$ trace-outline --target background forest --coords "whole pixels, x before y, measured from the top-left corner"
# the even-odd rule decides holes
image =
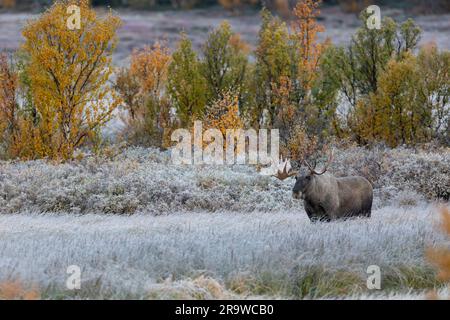
[[[367,28],[366,1],[265,1],[266,7],[255,1],[196,1],[116,1],[113,10],[101,7],[106,3],[70,0],[54,2],[0,0],[1,51],[0,58],[0,299],[64,298],[120,299],[328,298],[339,299],[448,297],[449,230],[450,167],[449,34],[447,1],[380,2],[382,17],[381,30]],[[310,224],[301,202],[292,198],[293,179],[281,181],[261,173],[262,167],[246,165],[176,166],[170,161],[171,133],[178,128],[191,128],[194,120],[201,120],[207,129],[280,129],[281,154],[301,169],[303,159],[322,161],[324,148],[334,146],[335,156],[329,171],[337,177],[359,175],[368,179],[375,189],[372,219]],[[376,292],[366,289],[367,266],[378,265],[382,271],[382,289]],[[74,264],[82,268],[82,289],[66,289],[67,267]],[[69,31],[67,5],[76,3],[81,9],[81,28]],[[446,234],[436,227],[442,220]]]

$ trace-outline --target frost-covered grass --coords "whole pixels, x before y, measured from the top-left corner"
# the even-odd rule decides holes
[[[55,165],[44,161],[37,161],[0,164],[0,213],[12,213],[27,210],[42,212],[103,213],[130,213],[143,212],[157,215],[177,211],[205,210],[209,211],[226,210],[245,212],[260,211],[276,211],[282,209],[300,208],[300,204],[292,199],[289,191],[292,186],[292,180],[284,183],[270,177],[258,175],[254,168],[243,166],[228,167],[220,166],[176,166],[171,164],[170,153],[147,149],[138,148],[126,150],[112,160],[90,157],[78,162]]]
[[[224,166],[176,166],[171,164],[169,152],[161,152],[153,149],[129,148],[112,158],[90,157],[70,163],[56,164],[43,161],[15,162],[0,162],[0,213],[16,213],[25,211],[77,213],[113,213],[118,214],[149,213],[157,215],[179,212],[204,211],[215,212],[223,210],[246,213],[257,212],[302,211],[302,203],[292,199],[291,190],[294,184],[294,179],[288,179],[282,182],[272,177],[260,175],[253,167],[238,165],[230,167]],[[339,176],[359,174],[365,176],[374,183],[375,191],[374,207],[378,208],[388,205],[414,206],[423,203],[425,199],[433,200],[439,197],[448,199],[450,192],[450,152],[416,152],[406,149],[369,151],[362,148],[353,148],[346,150],[337,150],[335,158],[330,171]]]
[[[37,285],[45,298],[238,298],[259,296],[288,298],[355,297],[361,294],[369,295],[374,292],[366,289],[366,270],[369,265],[379,265],[382,272],[382,292],[376,294],[417,293],[438,286],[433,270],[424,257],[426,247],[444,244],[446,239],[434,229],[438,215],[432,207],[418,207],[407,209],[388,207],[374,211],[372,219],[340,222],[311,224],[302,212],[256,213],[248,214],[228,212],[212,213],[176,213],[164,216],[138,215],[131,216],[62,214],[58,215],[26,213],[0,216],[0,281],[19,279],[25,283]],[[70,264],[82,267],[82,289],[77,292],[65,290],[66,269]]]

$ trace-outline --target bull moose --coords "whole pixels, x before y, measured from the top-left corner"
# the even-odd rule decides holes
[[[328,173],[328,167],[332,161],[333,157],[333,152],[331,152],[327,163],[321,172],[315,170],[316,165],[312,166],[305,160],[303,162],[309,170],[308,174],[299,175],[298,172],[287,170],[287,160],[285,163],[282,171],[278,170],[274,176],[282,180],[295,175],[296,182],[293,188],[293,198],[304,200],[304,205],[306,213],[311,221],[329,221],[357,217],[370,217],[373,198],[373,189],[371,183],[363,177],[357,176],[342,177],[338,178]]]

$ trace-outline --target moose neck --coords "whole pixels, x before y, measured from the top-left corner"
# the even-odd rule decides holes
[[[316,200],[322,197],[324,192],[326,191],[326,186],[331,177],[329,174],[326,173],[322,175],[315,175],[317,174],[312,175],[311,181],[306,190],[305,195],[305,200]]]

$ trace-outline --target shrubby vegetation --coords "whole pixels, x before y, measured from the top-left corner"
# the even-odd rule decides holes
[[[108,157],[87,157],[81,160],[57,165],[40,160],[24,162],[0,162],[0,176],[2,180],[2,187],[0,191],[0,214],[20,213],[29,210],[40,212],[100,213],[123,214],[146,213],[157,215],[183,211],[198,211],[219,212],[223,210],[238,212],[271,212],[297,210],[301,211],[302,203],[291,198],[292,180],[281,181],[258,173],[255,168],[240,165],[232,166],[205,166],[179,166],[171,164],[169,151],[162,152],[155,149],[130,148]],[[448,152],[421,152],[413,153],[406,149],[391,150],[387,149],[368,150],[360,147],[353,147],[346,149],[336,149],[335,159],[330,169],[337,176],[358,174],[366,177],[374,184],[375,190],[374,207],[398,204],[409,206],[419,205],[430,199],[448,200],[450,187],[449,166],[450,156]]]
[[[245,9],[252,8],[259,8],[264,5],[273,10],[276,10],[282,14],[289,15],[291,10],[299,0],[201,0],[92,0],[91,3],[96,6],[126,7],[136,9],[156,9],[160,8],[187,9],[217,5],[221,6],[225,9],[234,13],[238,13]],[[412,11],[416,11],[428,13],[438,13],[450,10],[449,2],[445,0],[412,0],[407,1],[381,0],[376,4],[407,8]],[[8,9],[15,8],[28,8],[32,7],[36,8],[48,6],[52,4],[53,0],[0,0],[0,8],[4,8]],[[366,0],[322,0],[326,4],[334,5],[339,4],[342,9],[348,12],[358,12],[371,4]]]
[[[257,47],[252,50],[226,22],[211,31],[200,53],[194,51],[188,35],[182,33],[178,46],[172,53],[162,41],[133,52],[129,66],[113,70],[111,57],[120,20],[114,14],[102,19],[82,0],[83,22],[88,28],[69,33],[60,17],[69,0],[57,3],[24,28],[25,45],[15,56],[0,56],[0,154],[0,195],[0,257],[0,298],[241,298],[258,296],[291,298],[360,297],[366,293],[366,266],[376,264],[383,269],[383,294],[404,293],[423,294],[424,290],[441,289],[448,276],[448,252],[443,249],[449,242],[434,230],[435,217],[428,201],[448,201],[450,196],[449,109],[449,53],[431,44],[417,49],[420,31],[412,20],[399,24],[385,18],[381,32],[366,29],[363,16],[362,25],[348,46],[336,47],[329,41],[319,43],[318,2],[307,0],[296,6],[290,25],[264,9]],[[328,144],[337,144],[331,172],[337,176],[363,175],[375,186],[373,218],[311,225],[301,209],[302,203],[291,198],[292,182],[261,175],[257,168],[249,166],[176,166],[170,162],[170,133],[178,127],[190,127],[195,120],[204,120],[204,128],[219,128],[281,128],[282,154],[298,162]],[[128,147],[122,149],[120,144],[102,148],[101,129],[119,107],[125,124],[121,137]],[[62,271],[75,260],[84,266],[82,291],[65,291],[66,274]],[[428,258],[440,268],[440,281],[423,251],[431,245]],[[118,215],[104,217],[98,213]]]
[[[171,97],[174,108],[175,107],[180,123],[183,127],[192,125],[192,120],[200,119],[202,115],[207,102],[206,87],[206,80],[202,74],[202,64],[192,47],[192,43],[185,34],[182,34],[182,38],[179,42],[177,50],[172,54],[172,62],[169,67],[168,85],[167,87],[168,93]]]
[[[170,146],[170,135],[174,128],[191,126],[194,120],[203,120],[206,128],[218,128],[224,133],[227,128],[280,128],[283,155],[297,161],[319,149],[322,144],[338,140],[356,144],[352,147],[340,147],[347,158],[337,162],[333,171],[338,175],[358,174],[367,177],[377,188],[390,187],[418,192],[425,198],[449,199],[447,146],[449,142],[449,51],[440,51],[433,43],[417,50],[420,30],[411,19],[399,25],[386,17],[379,32],[365,27],[365,16],[361,15],[362,25],[347,47],[335,47],[330,42],[318,43],[315,37],[323,29],[317,22],[318,2],[310,0],[299,3],[295,9],[291,27],[264,9],[258,44],[253,53],[226,21],[211,32],[199,55],[193,50],[188,35],[182,34],[177,48],[171,53],[163,41],[133,52],[129,66],[116,70],[113,88],[106,84],[112,74],[111,57],[119,21],[116,16],[100,17],[82,0],[83,24],[90,27],[69,33],[65,27],[64,6],[72,1],[58,3],[24,28],[25,44],[14,58],[3,55],[0,60],[0,124],[2,157],[28,159],[50,158],[60,160],[74,159],[76,150],[89,144],[96,153],[101,129],[119,103],[127,111],[123,116],[126,126],[122,138],[129,144],[166,148]],[[425,147],[424,143],[442,144],[445,148],[438,152],[414,152],[410,149],[378,150],[379,142],[391,147]],[[146,207],[146,200],[140,201],[133,194],[135,205],[121,207],[107,203],[100,212],[132,212]],[[49,204],[43,211],[52,211],[73,206],[82,212],[89,211],[86,199],[81,198],[64,204]],[[232,191],[221,189],[222,194],[230,197],[222,205],[227,206],[239,203]],[[190,202],[213,211],[222,208],[206,200]],[[15,202],[13,195],[5,196],[5,211]]]
[[[190,126],[194,120],[210,118],[211,105],[223,99],[226,94],[237,98],[239,122],[245,127],[280,129],[283,155],[294,160],[301,160],[305,155],[305,150],[298,150],[297,146],[311,143],[318,147],[332,140],[348,140],[370,147],[379,143],[394,147],[403,145],[412,147],[431,142],[449,146],[449,55],[448,51],[441,51],[432,43],[422,48],[417,48],[421,31],[411,19],[399,25],[390,18],[384,18],[381,30],[369,30],[366,25],[367,15],[361,14],[361,27],[353,37],[351,43],[345,47],[334,46],[329,40],[324,43],[317,42],[317,34],[324,29],[316,20],[319,14],[318,1],[300,1],[293,11],[294,18],[290,25],[273,15],[267,10],[262,10],[262,23],[257,46],[252,52],[226,22],[210,33],[200,55],[193,51],[188,35],[182,34],[178,47],[172,54],[168,70],[166,90],[160,92],[166,97],[165,101],[176,110],[169,124],[172,128]]]
[[[1,143],[4,157],[28,159],[47,157],[55,159],[73,158],[75,149],[86,143],[99,144],[101,129],[119,103],[126,109],[123,139],[130,144],[163,147],[170,147],[170,134],[175,128],[190,126],[194,120],[204,120],[220,128],[237,121],[239,127],[280,128],[282,155],[298,161],[307,154],[306,149],[315,149],[334,139],[345,139],[369,146],[382,142],[391,147],[402,145],[413,146],[431,142],[449,145],[450,120],[449,101],[449,51],[441,51],[432,43],[415,53],[421,30],[410,19],[399,25],[389,18],[384,19],[381,30],[369,30],[365,23],[366,15],[361,15],[362,25],[347,47],[335,47],[328,41],[319,44],[316,35],[324,29],[317,21],[319,1],[311,0],[300,1],[293,10],[294,18],[290,26],[264,8],[257,47],[252,52],[226,22],[210,32],[200,55],[193,51],[188,35],[182,34],[178,47],[171,53],[162,41],[133,53],[129,67],[116,70],[114,90],[106,84],[112,74],[111,57],[116,31],[120,23],[117,17],[98,18],[86,2],[82,1],[83,25],[89,26],[73,32],[65,29],[64,7],[72,1],[59,2],[24,29],[25,42],[19,54],[10,60],[5,55],[1,60],[2,89],[0,93]],[[305,150],[299,150],[297,146],[306,144]]]
[[[142,50],[133,52],[131,59],[130,67],[119,70],[117,79],[115,84],[115,88],[122,98],[125,107],[128,113],[124,120],[127,126],[124,133],[124,138],[128,141],[143,145],[147,145],[151,144],[161,146],[165,146],[170,138],[168,135],[171,125],[170,112],[170,105],[167,97],[163,94],[166,84],[168,76],[168,69],[171,58],[167,48],[162,43],[156,43],[152,48],[146,47]]]
[[[199,212],[153,217],[147,215],[119,216],[86,215],[80,216],[67,214],[53,215],[26,214],[18,215],[0,215],[0,229],[2,236],[0,247],[0,296],[2,296],[2,282],[19,278],[25,285],[21,291],[34,286],[44,299],[67,298],[113,299],[240,298],[260,296],[276,298],[312,299],[323,298],[369,298],[373,294],[380,298],[399,294],[421,295],[432,290],[442,288],[443,283],[435,278],[436,274],[423,252],[430,246],[448,246],[448,240],[435,230],[435,209],[428,207],[400,208],[388,207],[375,210],[372,219],[328,223],[310,224],[306,215],[288,211],[266,214],[236,214],[225,211],[213,215]],[[67,278],[65,269],[75,262],[83,267],[82,290],[67,290],[65,286]],[[379,265],[382,271],[382,290],[369,291],[366,286],[368,265]]]
[[[350,45],[345,48],[330,47],[328,52],[324,54],[322,67],[327,75],[327,79],[337,82],[337,87],[344,98],[342,104],[347,106],[346,110],[335,115],[342,118],[336,133],[341,137],[346,135],[362,144],[370,144],[374,142],[383,142],[392,147],[400,145],[415,145],[436,140],[448,145],[449,117],[450,108],[448,104],[449,90],[449,77],[448,73],[450,58],[449,51],[440,52],[433,43],[421,49],[418,54],[414,55],[420,35],[420,30],[411,19],[398,26],[391,18],[385,18],[380,31],[368,29],[365,25],[354,36]]]
[[[190,127],[195,120],[203,120],[206,128],[216,127],[224,132],[226,128],[280,128],[282,155],[298,162],[328,144],[345,141],[370,148],[380,145],[422,148],[425,144],[449,146],[450,119],[449,96],[449,52],[440,50],[433,43],[418,49],[421,31],[412,19],[399,24],[388,18],[384,19],[381,30],[369,30],[366,25],[367,15],[361,14],[361,26],[346,47],[334,46],[331,41],[319,42],[316,35],[324,30],[317,20],[320,1],[301,0],[292,11],[293,19],[288,24],[264,8],[257,46],[252,50],[226,21],[210,32],[199,54],[194,51],[188,34],[181,34],[179,44],[172,53],[162,41],[133,52],[129,66],[112,71],[111,56],[115,43],[115,32],[120,24],[119,18],[111,14],[104,18],[97,17],[86,1],[81,1],[83,13],[82,30],[69,31],[65,26],[64,6],[79,1],[66,0],[56,2],[51,8],[24,28],[25,43],[16,56],[0,58],[0,76],[2,80],[0,90],[0,144],[3,158],[68,160],[77,156],[76,149],[89,147],[98,153],[101,142],[101,129],[118,106],[127,111],[121,115],[126,125],[121,137],[127,144],[167,148],[171,146],[170,136],[175,128]],[[425,191],[426,186],[418,188],[428,197],[448,198],[448,190]]]
[[[37,19],[28,23],[23,30],[24,42],[21,53],[21,60],[16,64],[9,64],[7,58],[3,57],[0,61],[2,65],[0,76],[2,78],[0,96],[0,118],[1,124],[0,141],[7,157],[27,159],[43,158],[64,159],[72,158],[76,148],[80,147],[86,140],[93,139],[98,133],[100,128],[109,120],[118,103],[117,95],[107,83],[113,71],[111,57],[115,44],[115,34],[121,19],[111,14],[103,18],[97,17],[95,11],[89,7],[88,1],[79,1],[84,29],[71,31],[67,29],[66,6],[74,1],[56,2],[51,10],[47,11]]]

